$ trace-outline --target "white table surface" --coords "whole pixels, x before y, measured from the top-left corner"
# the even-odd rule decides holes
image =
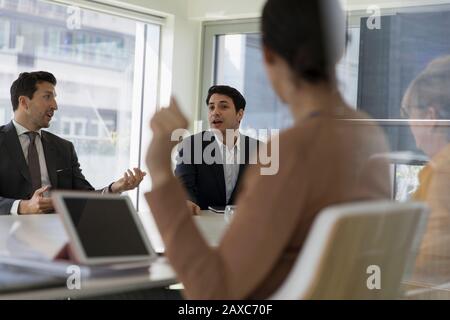
[[[70,290],[66,288],[50,288],[39,290],[0,294],[0,299],[59,299],[83,297],[156,287],[164,287],[176,283],[176,275],[164,257],[159,257],[151,266],[149,274],[119,276],[95,279],[81,279],[81,290]],[[34,248],[40,248],[43,254],[50,254],[50,252],[57,252],[67,241],[66,233],[58,214],[44,215],[16,216],[0,216],[0,254],[8,254],[12,250],[23,249],[30,245]],[[215,246],[219,243],[227,225],[222,214],[216,214],[209,211],[202,211],[199,216],[194,216],[195,222],[210,245]],[[140,213],[141,219],[152,243],[159,252],[162,248],[162,241],[152,218],[148,213]],[[15,240],[11,242],[11,233],[15,234]]]

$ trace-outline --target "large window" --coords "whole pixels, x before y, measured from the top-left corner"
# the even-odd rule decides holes
[[[209,87],[214,84],[224,84],[232,86],[239,90],[247,100],[247,105],[243,121],[241,125],[241,132],[252,136],[252,129],[279,129],[288,127],[292,122],[289,110],[281,102],[272,89],[263,67],[259,29],[259,23],[255,20],[241,20],[228,22],[205,23],[204,28],[203,73],[200,112],[202,119],[206,121],[206,106],[203,102]]]
[[[216,38],[215,84],[227,84],[232,86],[242,92],[247,101],[247,105],[244,118],[241,127],[241,132],[246,133],[251,132],[250,129],[275,129],[284,128],[290,125],[292,120],[289,112],[287,106],[283,105],[271,87],[263,66],[260,35],[256,33],[243,34],[217,35]]]
[[[84,174],[95,188],[101,188],[120,177],[127,168],[139,166],[141,151],[141,122],[147,120],[156,105],[159,56],[160,25],[130,18],[36,0],[2,0],[0,5],[0,121],[3,125],[13,117],[9,94],[10,85],[20,72],[36,70],[45,70],[53,73],[58,80],[57,89],[59,109],[51,123],[50,131],[74,143]],[[134,190],[132,197],[134,201],[138,199]],[[145,101],[146,109],[142,108]]]

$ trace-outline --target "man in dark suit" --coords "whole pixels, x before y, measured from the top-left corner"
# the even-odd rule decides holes
[[[239,127],[244,115],[246,101],[239,91],[229,86],[214,86],[209,89],[206,101],[208,108],[208,119],[211,130],[202,132],[184,139],[180,146],[175,174],[180,180],[187,191],[189,199],[187,201],[188,206],[193,214],[212,206],[223,207],[230,204],[234,204],[238,191],[240,181],[247,166],[257,151],[259,141],[239,133]]]
[[[11,100],[15,118],[9,123],[0,127],[0,215],[11,214],[34,214],[45,213],[54,211],[52,201],[47,195],[48,189],[83,190],[95,190],[82,174],[74,147],[72,143],[42,129],[49,127],[51,119],[58,108],[55,98],[56,97],[55,88],[57,81],[51,73],[40,71],[36,72],[21,73],[11,86]],[[101,191],[105,193],[120,193],[137,187],[144,177],[145,173],[135,167],[133,172],[129,169],[122,178],[112,183]]]

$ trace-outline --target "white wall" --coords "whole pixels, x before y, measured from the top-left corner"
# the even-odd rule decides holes
[[[203,20],[221,20],[226,19],[249,18],[259,17],[266,0],[226,0],[228,1],[220,0],[188,0],[189,4],[188,11],[188,15],[190,19]]]

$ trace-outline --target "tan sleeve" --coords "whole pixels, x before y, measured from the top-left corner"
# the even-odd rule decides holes
[[[166,255],[184,286],[186,298],[195,299],[246,299],[267,277],[290,240],[299,220],[306,197],[307,186],[303,182],[308,181],[300,156],[282,151],[290,149],[280,146],[280,162],[278,174],[270,176],[260,176],[260,168],[256,166],[247,172],[242,192],[237,203],[238,208],[230,226],[217,249],[210,248],[202,237],[186,207],[183,189],[175,178],[163,186],[145,195],[166,246]]]

